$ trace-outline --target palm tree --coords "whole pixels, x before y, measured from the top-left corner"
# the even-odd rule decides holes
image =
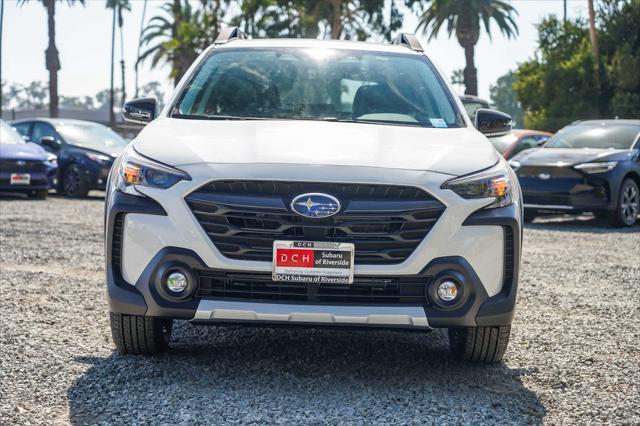
[[[464,73],[465,94],[477,95],[477,70],[474,64],[474,50],[483,27],[487,35],[491,38],[490,26],[493,19],[501,33],[508,38],[517,36],[518,30],[515,18],[518,14],[514,7],[508,2],[504,0],[431,0],[425,10],[421,11],[417,31],[421,29],[424,35],[428,35],[429,40],[435,38],[445,23],[449,37],[455,34],[460,45],[464,48],[466,61]]]
[[[59,101],[58,94],[58,78],[57,73],[61,68],[58,51],[55,44],[55,8],[56,0],[39,0],[47,10],[48,22],[48,47],[45,53],[46,67],[49,72],[49,113],[50,117],[58,117],[59,113],[58,106]],[[85,4],[85,0],[65,0],[70,7],[76,3]],[[18,4],[21,6],[27,3],[30,0],[18,0]]]
[[[123,10],[131,10],[131,6],[128,0],[106,0],[106,8],[113,10],[112,34],[111,43],[111,67],[110,90],[110,126],[115,127],[114,102],[114,75],[115,53],[115,30],[116,16],[120,33],[121,51],[121,57],[122,87],[122,94],[121,98],[124,102],[126,98],[125,79],[124,46],[123,35]]]
[[[164,13],[152,18],[144,29],[141,44],[148,47],[139,56],[138,61],[141,62],[151,57],[151,65],[155,66],[161,62],[170,63],[172,68],[171,75],[176,85],[196,57],[215,40],[223,23],[223,18],[226,14],[228,5],[227,0],[217,0],[211,1],[201,0],[201,8],[194,9],[189,1],[174,0],[164,4],[162,8]]]

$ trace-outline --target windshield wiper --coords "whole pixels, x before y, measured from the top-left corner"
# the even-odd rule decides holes
[[[261,117],[240,116],[226,115],[219,115],[213,114],[209,115],[191,114],[187,114],[175,113],[170,116],[173,118],[191,119],[202,120],[265,120],[265,118]]]
[[[351,118],[329,117],[323,117],[322,120],[324,121],[337,122],[360,123],[386,124],[395,125],[419,126],[420,127],[432,127],[428,123],[418,122],[410,122],[389,120],[377,119],[357,119]]]

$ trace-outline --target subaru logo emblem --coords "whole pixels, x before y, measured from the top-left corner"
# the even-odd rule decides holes
[[[547,180],[551,178],[550,174],[546,173],[541,173],[537,176],[542,180]]]
[[[21,160],[17,160],[19,161],[16,161],[16,165],[19,166],[24,166],[26,165],[26,161]]]
[[[341,205],[339,201],[334,197],[326,194],[318,193],[307,193],[296,196],[291,203],[291,209],[299,215],[311,218],[324,218],[332,216],[339,212]]]

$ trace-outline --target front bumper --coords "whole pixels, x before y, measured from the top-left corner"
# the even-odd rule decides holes
[[[159,272],[165,263],[178,262],[192,269],[268,274],[271,270],[270,262],[243,261],[222,256],[203,231],[185,203],[177,202],[203,183],[209,177],[198,178],[198,171],[191,168],[190,173],[195,182],[180,182],[172,192],[140,188],[149,198],[136,197],[109,190],[107,196],[106,226],[107,270],[110,308],[113,312],[183,319],[199,322],[325,325],[414,329],[510,324],[516,299],[521,236],[519,203],[501,209],[481,210],[486,200],[462,200],[450,191],[438,189],[449,176],[405,171],[390,181],[378,173],[382,183],[410,184],[419,174],[427,191],[441,200],[448,208],[425,239],[408,259],[398,265],[356,265],[356,278],[371,277],[398,279],[401,286],[403,277],[424,279],[424,301],[408,303],[331,303],[314,300],[290,301],[201,296],[182,301],[167,300],[159,289]],[[444,271],[455,272],[464,278],[465,293],[463,302],[453,308],[441,309],[429,297],[432,282]],[[345,168],[336,168],[331,176],[348,181]],[[235,171],[217,170],[221,175],[234,176]],[[308,180],[322,180],[309,175],[309,168],[304,168]],[[250,170],[260,172],[261,166],[254,166]],[[260,175],[253,178],[262,179],[270,176]]]
[[[596,211],[615,210],[618,196],[616,191],[622,178],[619,167],[610,172],[590,175],[573,169],[567,166],[530,166],[518,170],[518,177],[522,190],[525,209],[544,211]]]

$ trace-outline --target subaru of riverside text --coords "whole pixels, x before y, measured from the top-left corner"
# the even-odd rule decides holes
[[[452,355],[471,362],[500,362],[507,347],[516,298],[522,236],[522,199],[516,176],[486,137],[505,135],[512,128],[509,115],[488,109],[478,109],[473,124],[459,99],[413,35],[401,34],[390,44],[292,39],[249,39],[235,27],[223,30],[215,43],[198,57],[161,110],[153,98],[134,99],[123,106],[124,119],[147,125],[115,161],[108,180],[105,215],[108,292],[112,335],[117,350],[132,354],[157,354],[169,348],[173,321],[182,320],[208,325],[340,327],[426,331],[446,327]]]

